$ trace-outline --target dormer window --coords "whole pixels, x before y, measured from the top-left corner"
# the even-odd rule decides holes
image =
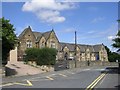
[[[26,44],[27,48],[31,48],[32,47],[32,43],[31,40],[27,40]]]

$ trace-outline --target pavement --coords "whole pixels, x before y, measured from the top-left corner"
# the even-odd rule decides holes
[[[12,75],[17,76],[31,75],[43,73],[46,71],[42,71],[40,68],[34,67],[30,65],[24,64],[24,62],[17,61],[15,62],[9,61],[7,65],[6,66],[6,75],[9,76],[14,76]]]

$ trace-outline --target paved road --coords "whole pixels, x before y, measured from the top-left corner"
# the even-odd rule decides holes
[[[119,68],[115,67],[110,67],[106,69],[108,70],[106,76],[102,79],[100,83],[98,83],[98,86],[97,84],[95,88],[108,88],[117,89],[119,90],[120,89],[120,80],[119,82],[120,76],[120,72],[118,72]],[[119,73],[119,74],[118,75],[118,73]],[[119,89],[118,89],[118,88],[119,88]]]
[[[118,77],[115,76],[118,74],[106,74],[104,73],[105,69],[105,67],[87,67],[89,68],[84,68],[78,69],[80,68],[69,70],[67,70],[55,72],[51,72],[40,74],[35,75],[31,76],[14,77],[12,79],[11,77],[7,78],[3,78],[3,88],[84,88],[84,89],[89,87],[93,83],[92,87],[93,86],[95,85],[97,87],[94,87],[94,88],[98,87],[96,88],[108,88],[109,84],[112,86],[109,88],[113,88],[117,89],[118,88],[114,86],[118,86],[118,82],[115,80],[118,80]],[[95,82],[93,81],[98,82],[97,86],[92,82]],[[105,83],[108,82],[111,81],[111,83],[106,83],[108,84]],[[114,85],[111,84],[115,83],[114,84]],[[99,80],[102,79],[104,80]],[[104,87],[103,86],[104,84]]]

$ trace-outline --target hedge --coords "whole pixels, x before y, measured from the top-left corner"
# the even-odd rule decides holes
[[[49,48],[45,47],[46,48],[40,48],[42,49],[36,48],[30,48],[25,51],[26,54],[24,60],[26,62],[31,61],[35,61],[37,65],[41,65],[39,66],[44,65],[54,65],[55,63],[57,52],[57,50],[53,48]]]

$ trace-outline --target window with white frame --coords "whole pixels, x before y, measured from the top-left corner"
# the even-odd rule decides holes
[[[26,44],[27,48],[31,48],[32,47],[32,43],[31,40],[27,40]]]

